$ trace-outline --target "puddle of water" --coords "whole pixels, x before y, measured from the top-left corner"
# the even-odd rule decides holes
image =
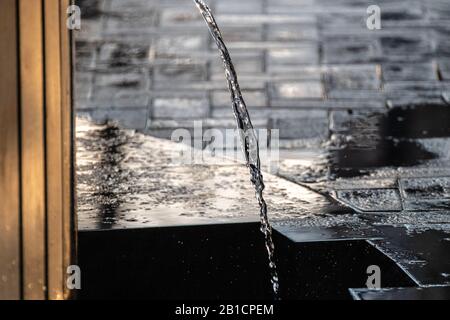
[[[224,66],[226,78],[231,96],[232,108],[237,122],[237,126],[241,133],[241,142],[248,168],[250,169],[251,181],[255,188],[256,194],[256,198],[260,207],[261,230],[265,237],[265,242],[268,254],[271,279],[275,298],[278,299],[279,293],[279,285],[277,269],[274,257],[274,253],[275,249],[272,237],[272,228],[268,219],[267,206],[263,194],[265,186],[263,180],[260,161],[258,140],[254,129],[244,100],[240,88],[236,72],[228,50],[223,39],[219,28],[209,7],[201,0],[193,0],[200,11],[218,48]]]
[[[433,104],[428,104],[426,105],[418,105],[402,108],[394,108],[389,111],[386,117],[383,118],[381,122],[381,130],[386,136],[390,136],[398,138],[411,139],[446,137],[450,137],[450,106]]]
[[[413,167],[424,163],[429,160],[436,159],[438,155],[427,150],[417,139],[441,138],[450,136],[450,106],[427,104],[429,105],[419,105],[402,108],[398,107],[390,110],[385,114],[375,113],[359,119],[354,119],[350,116],[345,126],[350,129],[345,134],[345,139],[336,139],[337,143],[329,149],[329,165],[332,176],[346,178],[367,175],[371,169],[386,167]]]
[[[346,178],[366,175],[370,173],[370,169],[385,167],[412,167],[420,164],[427,160],[435,159],[435,155],[427,151],[418,142],[402,141],[395,141],[386,139],[380,141],[378,145],[372,149],[359,149],[358,147],[350,145],[344,149],[331,152],[330,158],[331,172],[332,176]]]

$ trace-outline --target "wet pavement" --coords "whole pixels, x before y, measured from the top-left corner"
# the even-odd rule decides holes
[[[281,165],[278,175],[331,196],[360,212],[374,212],[444,210],[448,208],[448,178],[450,174],[450,106],[448,96],[450,89],[450,61],[448,57],[450,6],[447,1],[378,1],[382,14],[382,30],[368,30],[365,23],[369,1],[362,0],[242,1],[210,0],[210,4],[222,29],[236,67],[255,127],[280,130]],[[207,30],[193,3],[184,0],[152,1],[130,0],[79,0],[83,15],[83,28],[76,33],[76,100],[78,114],[89,117],[100,123],[109,119],[118,121],[121,127],[134,129],[152,136],[169,139],[174,129],[185,128],[192,131],[194,121],[202,121],[204,129],[217,128],[221,130],[235,127],[221,64]],[[408,191],[404,186],[411,183],[417,187]],[[435,190],[432,196],[420,195]]]
[[[356,240],[366,241],[392,259],[421,287],[450,285],[450,79],[449,40],[450,4],[446,1],[378,1],[382,11],[382,30],[370,31],[365,27],[367,0],[238,1],[210,1],[234,59],[252,119],[258,127],[280,129],[280,167],[276,176],[265,174],[270,217],[277,231],[296,243]],[[194,120],[202,120],[205,128],[235,128],[222,70],[205,26],[190,1],[85,0],[80,2],[84,14],[83,29],[77,34],[76,103],[79,115],[103,124],[107,120],[117,121],[120,125],[96,126],[82,119],[78,123],[79,226],[81,230],[95,230],[226,223],[257,221],[258,209],[244,165],[225,161],[220,164],[199,166],[172,164],[174,144],[166,140],[176,128],[192,129]],[[361,293],[361,298],[376,299],[374,295]]]
[[[78,221],[80,230],[113,229],[209,224],[258,221],[258,207],[245,164],[223,159],[213,162],[215,158],[208,159],[205,153],[203,163],[195,165],[184,163],[183,147],[173,142],[151,137],[129,130],[120,129],[117,125],[96,125],[79,118],[77,122],[77,147]],[[267,173],[265,177],[267,185],[266,193],[271,195],[268,201],[271,219],[276,220],[296,220],[311,215],[319,215],[331,211],[343,211],[344,207],[304,187]]]

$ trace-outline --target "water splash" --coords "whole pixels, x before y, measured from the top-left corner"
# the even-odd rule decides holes
[[[274,255],[275,249],[272,236],[272,228],[268,219],[267,206],[263,194],[265,186],[263,180],[260,161],[258,140],[239,86],[237,75],[228,50],[225,44],[219,28],[210,9],[204,1],[200,0],[193,0],[200,11],[219,50],[223,63],[226,77],[231,97],[232,106],[238,129],[240,136],[242,148],[244,153],[247,165],[250,169],[251,181],[255,188],[256,194],[256,198],[260,207],[261,230],[264,235],[266,248],[268,253],[269,265],[273,290],[275,299],[279,299],[279,280]]]

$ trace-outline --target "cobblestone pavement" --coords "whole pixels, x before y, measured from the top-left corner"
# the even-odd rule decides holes
[[[362,212],[448,212],[450,199],[449,105],[450,98],[450,2],[446,0],[244,0],[210,0],[237,68],[251,116],[258,127],[279,129],[282,161],[279,174],[291,180],[331,194],[337,199]],[[192,128],[194,120],[204,120],[204,127],[235,128],[221,64],[204,23],[190,0],[84,0],[78,2],[82,8],[82,30],[76,33],[76,105],[79,115],[88,115],[97,120],[116,119],[125,127],[139,130],[157,137],[168,138],[173,130],[180,127]],[[375,3],[381,7],[381,30],[370,30],[366,27],[367,7]],[[435,223],[449,227],[448,215],[443,214]]]

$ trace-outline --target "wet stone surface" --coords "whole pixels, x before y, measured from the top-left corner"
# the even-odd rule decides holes
[[[401,190],[404,200],[405,209],[414,211],[419,210],[450,210],[450,177],[437,177],[435,178],[418,178],[402,179],[399,181]]]
[[[371,189],[365,190],[358,189],[354,190],[336,190],[336,198],[348,205],[356,208],[357,210],[365,212],[388,211],[402,211],[402,206],[401,199],[398,190],[394,189]]]
[[[429,285],[448,283],[449,266],[442,259],[448,260],[450,229],[450,65],[448,57],[450,3],[443,1],[378,1],[383,13],[383,30],[370,31],[365,27],[366,9],[370,1],[321,0],[307,1],[252,0],[246,1],[210,0],[237,67],[247,105],[256,127],[280,129],[280,164],[277,176],[267,175],[269,213],[277,230],[300,242],[353,238],[368,239],[414,275],[418,283]],[[82,30],[76,33],[76,65],[75,100],[78,113],[100,123],[115,120],[121,128],[136,129],[140,133],[79,121],[78,130],[79,217],[81,229],[96,229],[248,221],[257,221],[257,207],[245,167],[230,162],[204,166],[168,165],[173,149],[173,144],[147,135],[168,139],[175,128],[192,128],[194,120],[202,120],[205,128],[232,128],[234,124],[219,59],[202,20],[192,2],[179,0],[147,1],[79,0],[83,14]]]
[[[168,226],[258,221],[258,208],[245,165],[221,159],[206,159],[206,164],[184,164],[180,146],[174,143],[119,128],[113,124],[101,126],[94,125],[86,120],[78,119],[77,132],[78,149],[77,154],[78,202],[79,229],[90,230],[116,228],[136,228],[162,226]],[[305,188],[277,177],[268,174],[264,176],[267,186],[268,204],[272,220],[298,220],[311,215],[322,214],[340,207],[326,198]]]

